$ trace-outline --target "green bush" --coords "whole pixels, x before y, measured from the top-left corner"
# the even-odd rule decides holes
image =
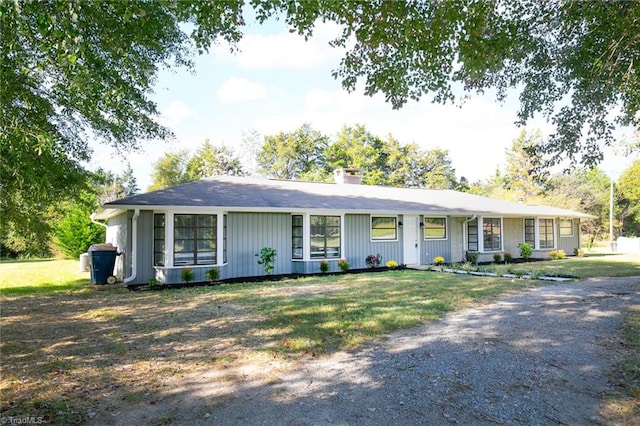
[[[499,253],[497,253],[493,255],[494,263],[501,263],[502,261],[502,255]]]
[[[207,271],[206,271],[205,275],[208,281],[215,281],[219,280],[220,275],[219,270],[218,268],[213,268]]]
[[[476,264],[478,263],[478,252],[474,251],[468,251],[465,253],[465,257],[466,261],[471,263],[475,265]]]
[[[328,261],[324,260],[322,262],[321,260],[319,267],[320,265],[320,271],[323,273],[327,273],[329,269],[329,265]]]
[[[81,206],[75,206],[69,213],[65,215],[55,227],[54,232],[54,242],[67,257],[72,258],[77,258],[88,250],[91,245],[104,242],[105,236],[105,228],[96,224],[91,222],[90,215],[91,212]]]
[[[275,268],[274,265],[277,254],[277,252],[274,248],[264,247],[258,253],[254,255],[259,258],[257,262],[258,264],[263,266],[266,274],[271,274]]]
[[[554,250],[549,253],[550,258],[553,260],[557,260],[564,259],[566,256],[565,252],[562,250]]]
[[[507,263],[509,263],[513,261],[513,257],[511,253],[507,252],[505,253],[504,254],[504,261]]]
[[[339,267],[341,271],[345,272],[349,269],[350,265],[348,261],[346,259],[342,258],[343,259],[339,259],[338,263],[338,267]]]
[[[181,272],[181,278],[183,282],[187,283],[191,282],[195,278],[195,274],[192,268],[183,268]]]
[[[521,243],[520,245],[519,243],[520,254],[522,258],[526,260],[530,258],[533,254],[533,247],[528,243]]]

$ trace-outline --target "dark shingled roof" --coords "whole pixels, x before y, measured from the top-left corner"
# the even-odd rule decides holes
[[[231,211],[277,211],[330,210],[359,213],[374,212],[464,215],[535,216],[587,218],[591,215],[550,207],[525,205],[448,190],[432,190],[416,188],[402,188],[346,184],[334,184],[219,176],[143,194],[135,195],[105,204],[94,217],[104,219],[126,210],[137,208],[190,207],[219,207]]]

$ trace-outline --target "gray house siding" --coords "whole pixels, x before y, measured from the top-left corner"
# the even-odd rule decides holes
[[[366,268],[366,257],[372,254],[381,254],[383,267],[388,260],[396,260],[400,265],[402,262],[402,234],[401,229],[398,229],[398,241],[380,242],[375,242],[371,241],[371,217],[367,214],[347,214],[344,219],[345,241],[344,256],[350,264],[350,268],[355,269]],[[402,215],[398,220],[402,221]]]
[[[425,239],[423,234],[421,235],[419,240],[422,247],[420,258],[420,264],[432,264],[434,258],[440,256],[444,258],[446,262],[452,262],[451,242],[452,236],[452,217],[446,217],[446,239],[438,240],[433,240]],[[423,221],[424,217],[421,217],[421,221]],[[421,234],[423,231],[421,227]]]
[[[557,246],[559,250],[563,250],[568,255],[573,255],[575,250],[581,247],[580,234],[580,229],[579,220],[573,218],[572,222],[573,236],[559,236],[559,226],[556,227],[558,235],[558,240]]]
[[[507,253],[511,254],[514,258],[520,257],[520,250],[519,245],[524,242],[524,218],[505,218],[503,221],[504,230],[503,231],[503,253],[501,254]],[[494,260],[492,255],[490,260]]]
[[[135,255],[137,260],[137,276],[134,282],[143,283],[147,283],[151,278],[155,278],[156,272],[153,267],[153,211],[145,210],[147,211],[141,211],[138,218],[137,231],[137,253],[131,253]]]
[[[264,267],[257,264],[258,259],[255,255],[264,247],[276,248],[277,254],[273,274],[283,274],[292,273],[291,250],[292,243],[291,238],[291,215],[286,213],[227,213],[227,265],[221,269],[221,278],[264,275]]]

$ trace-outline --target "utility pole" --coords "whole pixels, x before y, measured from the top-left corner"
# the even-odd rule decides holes
[[[613,251],[617,251],[614,249],[613,236],[613,215],[614,217],[613,209],[614,205],[613,204],[613,181],[611,177],[610,179],[610,198],[609,207],[610,211],[609,220],[609,235],[610,249]]]

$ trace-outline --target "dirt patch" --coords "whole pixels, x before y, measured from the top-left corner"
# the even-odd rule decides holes
[[[295,364],[266,360],[258,370],[238,363],[227,369],[233,380],[221,376],[219,370],[193,374],[171,382],[162,404],[153,407],[141,405],[119,416],[129,422],[157,422],[161,415],[172,424],[433,424],[451,423],[472,424],[602,424],[603,396],[615,391],[607,376],[623,352],[615,333],[625,309],[640,305],[640,279],[593,280],[575,285],[550,286],[510,295],[488,305],[463,310],[435,323],[389,336],[385,342],[368,345],[359,351],[338,353],[327,357],[299,359]],[[627,419],[640,420],[633,412]]]
[[[488,304],[458,311],[437,322],[388,336],[385,340],[356,350],[319,357],[305,355],[284,357],[262,350],[274,340],[267,329],[257,331],[255,314],[229,300],[220,292],[108,292],[84,296],[60,294],[30,298],[2,298],[2,417],[38,416],[60,424],[86,423],[97,424],[437,424],[441,423],[484,424],[584,424],[601,422],[602,396],[615,391],[606,374],[625,352],[615,334],[625,310],[640,306],[640,281],[637,277],[548,286],[508,295]],[[322,285],[263,288],[296,297],[330,291]]]

